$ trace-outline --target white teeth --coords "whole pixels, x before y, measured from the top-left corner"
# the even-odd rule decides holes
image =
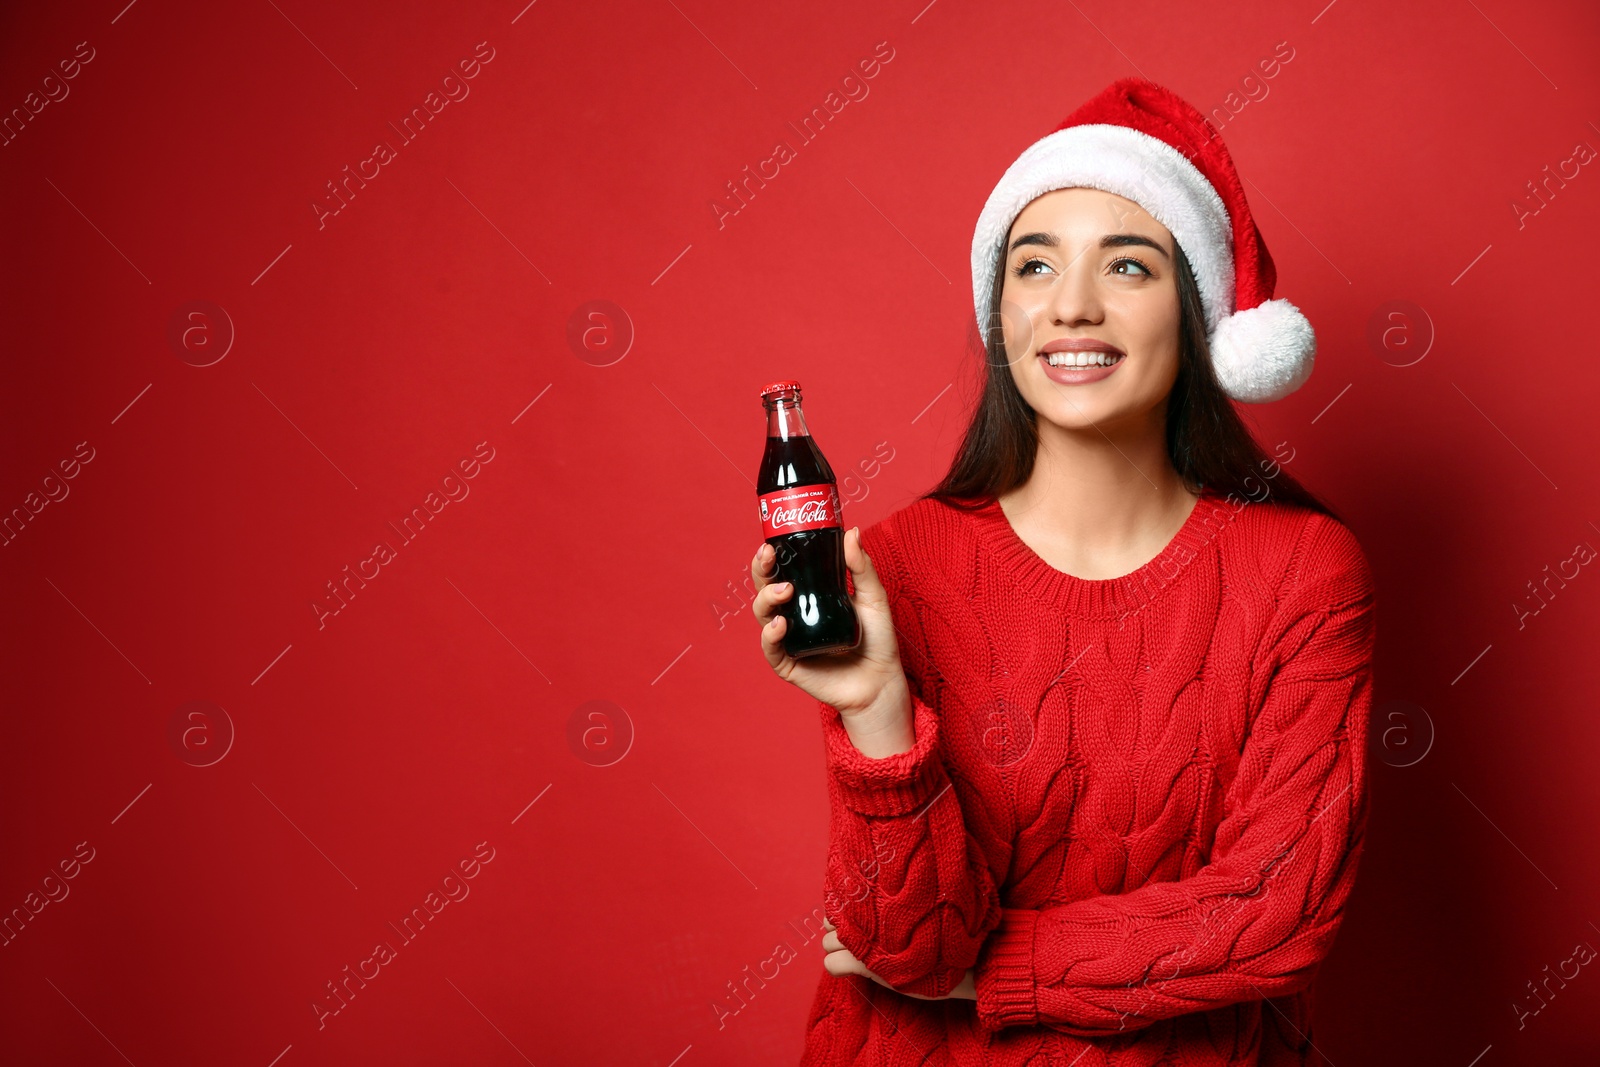
[[[1052,352],[1047,355],[1050,366],[1109,366],[1121,357],[1114,353],[1077,351],[1078,352]]]

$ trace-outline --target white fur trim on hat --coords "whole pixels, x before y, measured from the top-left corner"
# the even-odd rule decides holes
[[[1220,385],[1231,398],[1249,403],[1262,403],[1280,399],[1297,390],[1311,374],[1315,350],[1315,332],[1302,313],[1285,299],[1272,299],[1224,318],[1210,336],[1211,358]]]
[[[1234,310],[1234,272],[1231,223],[1223,201],[1207,179],[1179,151],[1159,139],[1126,126],[1107,124],[1082,124],[1055,131],[1031,145],[1011,164],[989,197],[978,219],[972,247],[973,290],[978,327],[985,330],[994,269],[1013,222],[1027,204],[1046,192],[1073,187],[1099,188],[1136,202],[1171,232],[1191,264],[1205,311],[1208,333]]]

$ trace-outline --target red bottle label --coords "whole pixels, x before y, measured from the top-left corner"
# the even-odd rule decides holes
[[[830,527],[842,527],[842,519],[836,485],[830,484],[817,484],[783,489],[760,496],[758,502],[764,538],[768,539],[797,532]]]

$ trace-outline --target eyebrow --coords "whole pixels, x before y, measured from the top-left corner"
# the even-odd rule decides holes
[[[1152,239],[1139,234],[1123,233],[1104,234],[1098,242],[1101,249],[1116,247],[1135,246],[1146,246],[1154,249],[1170,260],[1168,253],[1161,245]],[[1054,248],[1059,247],[1061,242],[1054,233],[1035,232],[1022,235],[1011,244],[1008,255],[1020,247],[1028,245],[1039,245]]]

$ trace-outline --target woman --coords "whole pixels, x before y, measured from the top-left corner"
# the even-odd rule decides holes
[[[792,660],[783,651],[785,585],[767,583],[773,551],[764,544],[752,564],[763,651],[778,675],[820,701],[831,807],[823,976],[810,1013],[803,1064],[1301,1064],[1312,1056],[1309,985],[1338,932],[1367,825],[1364,755],[1374,633],[1372,576],[1349,528],[1281,469],[1294,455],[1287,441],[1269,458],[1251,438],[1228,400],[1260,402],[1288,395],[1308,376],[1315,338],[1296,309],[1271,297],[1276,275],[1226,151],[1202,116],[1173,94],[1142,79],[1120,80],[1014,162],[987,202],[973,244],[975,311],[987,334],[984,396],[946,478],[931,492],[844,543],[864,639],[852,654]]]

